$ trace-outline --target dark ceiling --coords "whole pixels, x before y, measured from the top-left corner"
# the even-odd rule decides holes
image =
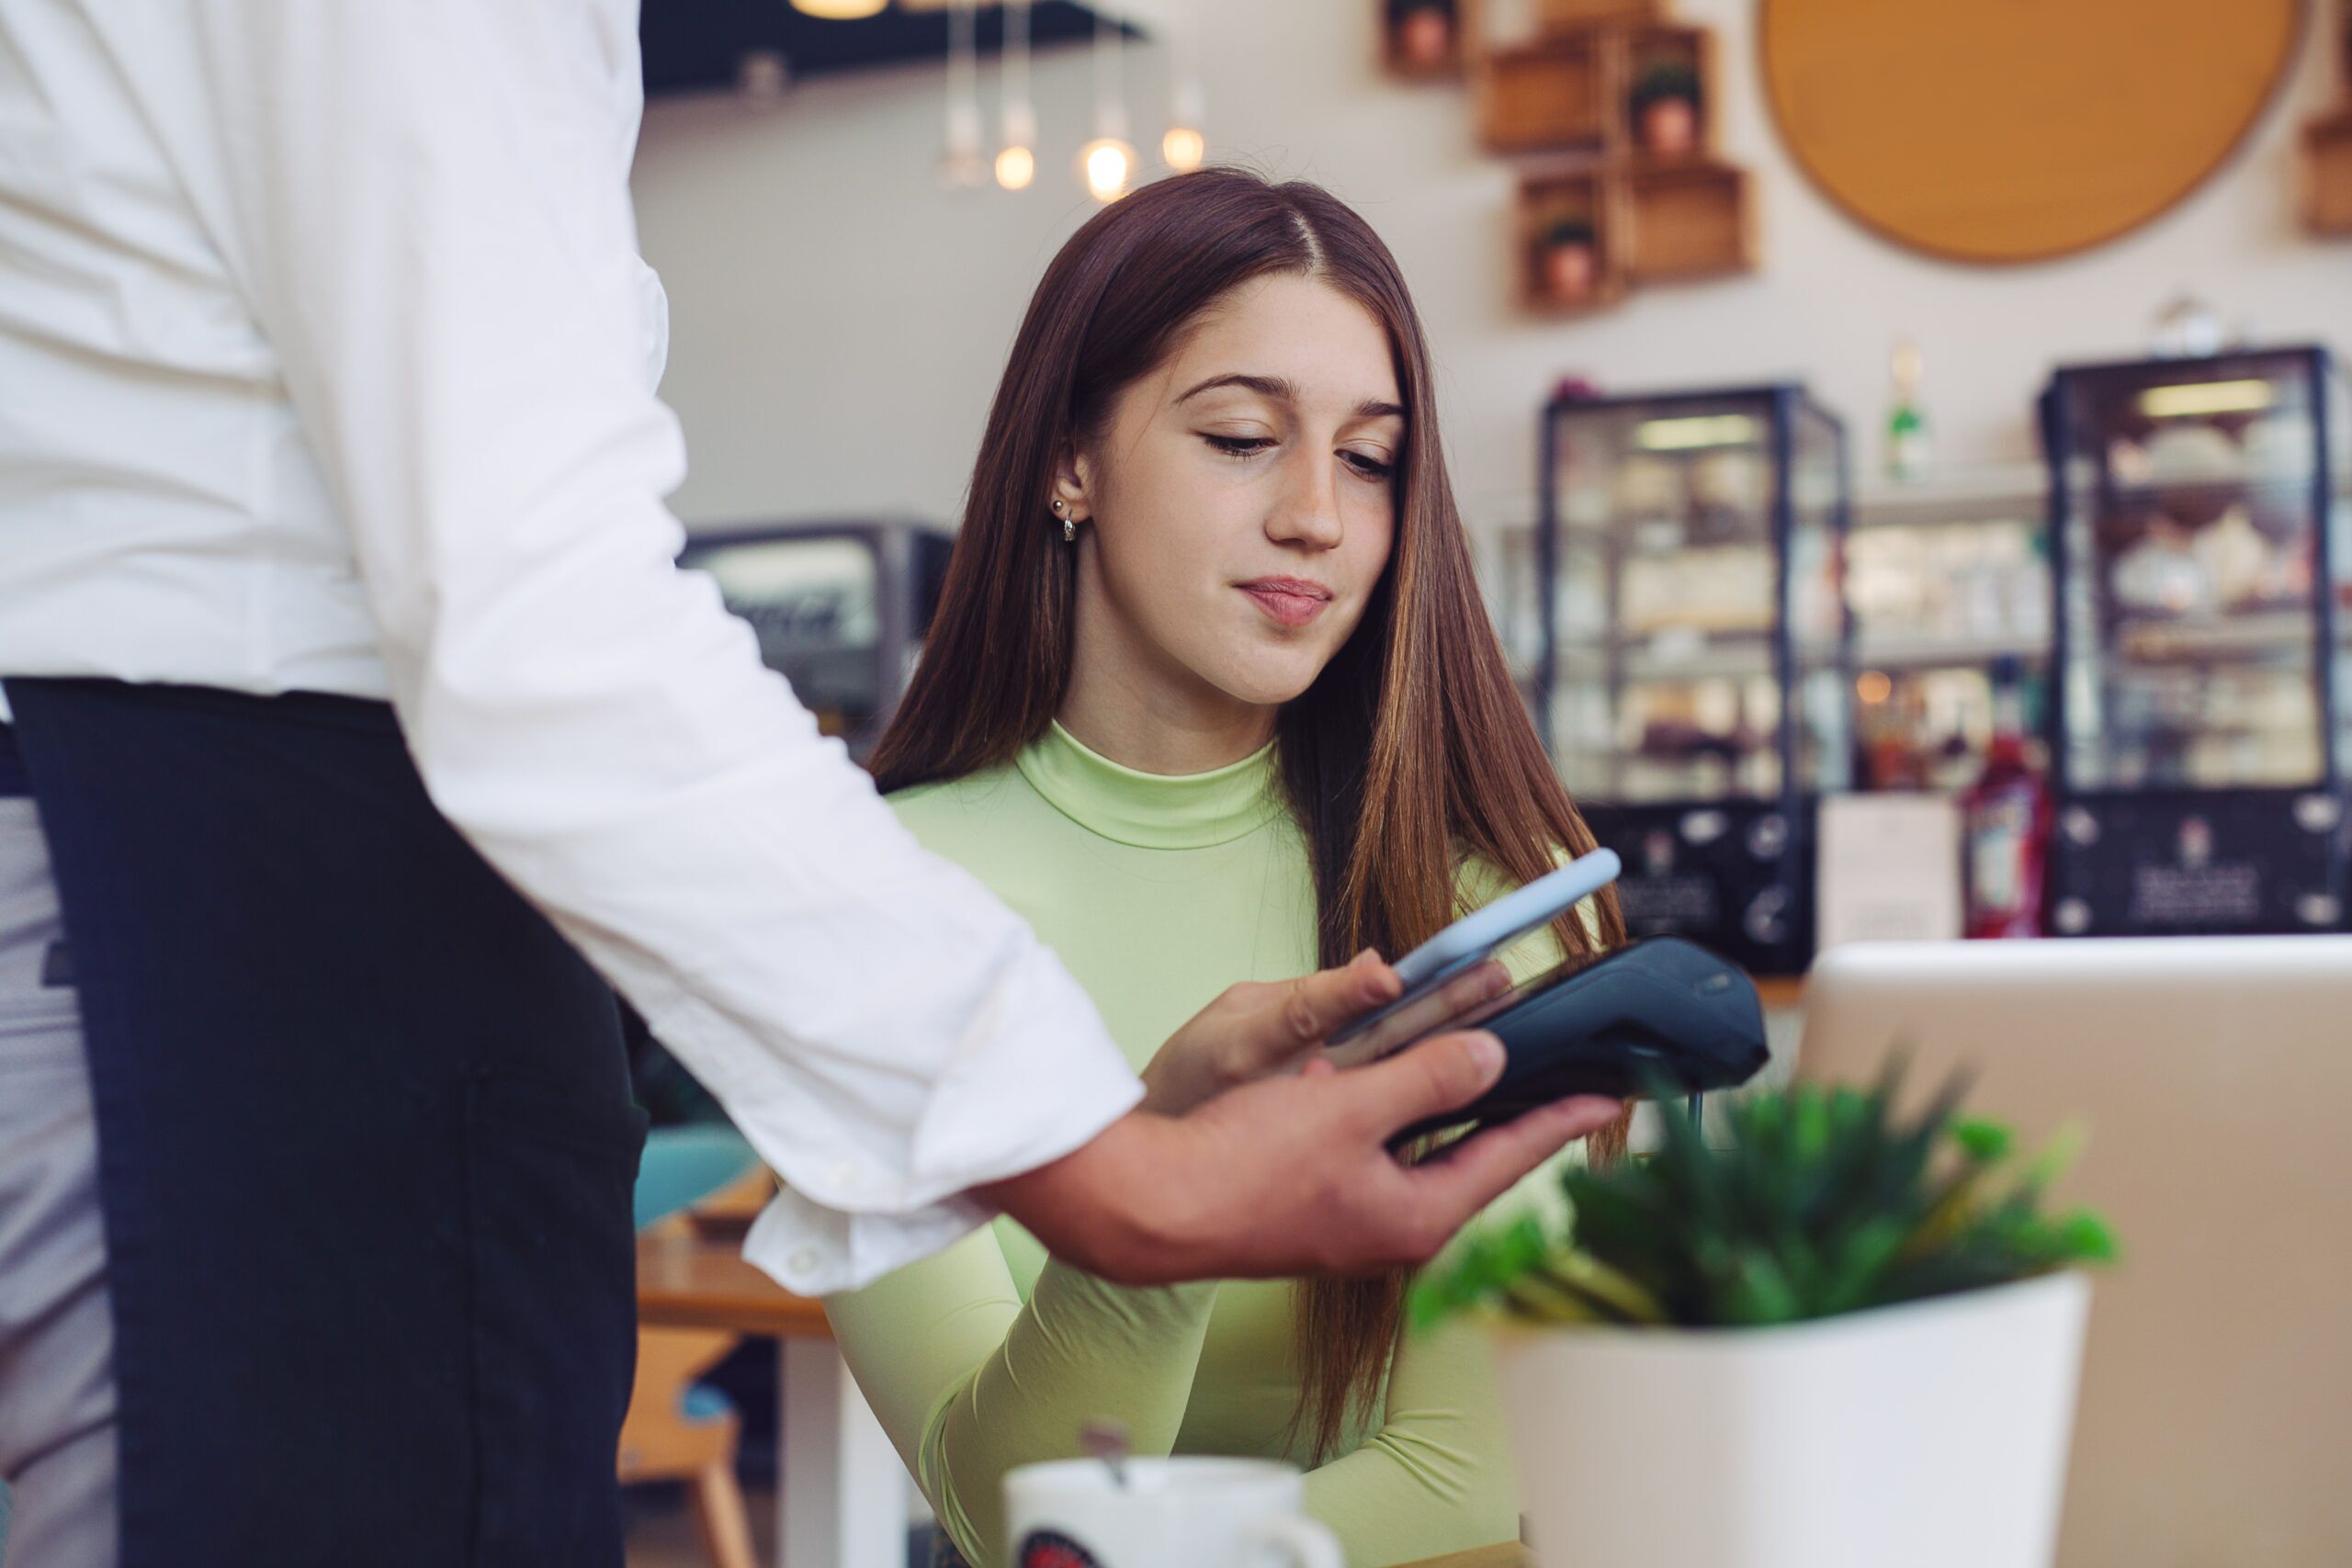
[[[872,18],[841,22],[808,17],[783,0],[644,0],[640,27],[646,90],[649,96],[731,88],[737,82],[741,60],[750,51],[774,51],[785,58],[788,78],[799,79],[867,66],[945,59],[949,22],[944,9],[907,10],[894,5]],[[1031,14],[1032,42],[1042,48],[1091,38],[1096,19],[1094,8],[1068,0],[1036,0]],[[997,51],[1002,39],[1002,6],[990,5],[978,8],[978,42],[982,53]]]

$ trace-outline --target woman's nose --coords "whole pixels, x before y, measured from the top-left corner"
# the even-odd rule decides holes
[[[1269,537],[1279,543],[1293,543],[1319,550],[1338,547],[1343,537],[1336,471],[1339,461],[1329,454],[1303,450],[1286,467],[1283,487],[1265,528]]]

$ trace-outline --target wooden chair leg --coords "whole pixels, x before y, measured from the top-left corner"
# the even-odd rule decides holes
[[[719,1461],[698,1471],[690,1483],[707,1551],[714,1568],[758,1568],[744,1497],[731,1463]]]

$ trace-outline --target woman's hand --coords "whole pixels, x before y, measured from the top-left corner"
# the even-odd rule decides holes
[[[1272,1076],[1297,1071],[1314,1057],[1329,1035],[1355,1018],[1397,999],[1403,984],[1378,954],[1368,949],[1345,966],[1283,982],[1243,982],[1231,987],[1168,1040],[1140,1074],[1146,1089],[1144,1110],[1176,1117],[1227,1090]],[[1502,964],[1489,961],[1451,982],[1437,997],[1407,1010],[1430,1015],[1425,1029],[1498,994],[1510,984]]]

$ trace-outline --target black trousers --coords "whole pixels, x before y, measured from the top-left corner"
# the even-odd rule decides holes
[[[388,707],[350,699],[14,679],[6,684],[24,766],[46,826],[90,1058],[116,1339],[123,1568],[617,1568],[621,1557],[615,1443],[630,1389],[635,1343],[630,1196],[644,1123],[629,1095],[614,997],[579,955],[452,830],[429,804]]]

